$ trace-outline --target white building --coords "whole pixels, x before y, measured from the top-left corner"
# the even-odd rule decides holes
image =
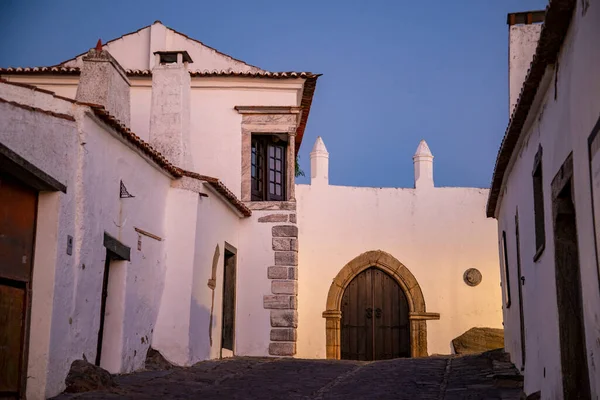
[[[72,361],[84,358],[116,374],[142,368],[150,345],[176,365],[190,365],[205,359],[234,355],[374,359],[452,352],[450,341],[473,326],[501,327],[500,293],[495,244],[496,221],[485,218],[486,189],[433,187],[433,156],[423,140],[415,153],[415,188],[357,188],[328,185],[328,152],[319,138],[311,154],[311,185],[295,185],[294,163],[305,129],[318,75],[301,72],[273,73],[242,63],[157,22],[99,46],[56,67],[0,69],[0,234],[0,251],[10,261],[0,266],[0,288],[10,328],[1,358],[11,361],[5,391],[39,399],[59,393]]]
[[[600,196],[600,161],[598,132],[600,128],[600,75],[597,70],[600,60],[600,4],[591,1],[552,0],[545,12],[509,14],[510,120],[496,163],[487,209],[488,216],[498,219],[498,242],[502,261],[503,311],[505,330],[505,347],[525,376],[525,392],[546,399],[591,399],[600,396],[600,372],[598,362],[600,351],[600,301],[598,261]]]

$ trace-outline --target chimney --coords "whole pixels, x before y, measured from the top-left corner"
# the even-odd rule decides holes
[[[155,57],[154,66],[152,70],[152,91],[150,129],[150,143],[172,163],[177,166],[186,169],[193,169],[189,148],[190,144],[190,88],[191,80],[187,64],[193,62],[189,55],[186,51],[158,51],[154,53]]]
[[[433,156],[425,140],[421,140],[413,157],[415,184],[415,188],[420,189],[418,188],[434,187],[433,176]]]
[[[317,137],[316,141],[310,154],[311,168],[311,185],[317,184],[321,184],[328,185],[329,154],[327,150],[321,137]]]
[[[511,115],[519,97],[524,82],[535,53],[545,15],[545,11],[534,11],[508,14],[507,21],[509,28],[509,116]]]
[[[87,54],[82,58],[83,62],[76,94],[76,100],[81,102],[98,104],[104,106],[106,110],[110,113],[126,126],[130,126],[130,84],[125,71],[115,59],[110,54],[107,50],[103,50],[101,41],[99,39],[96,47],[89,50]]]

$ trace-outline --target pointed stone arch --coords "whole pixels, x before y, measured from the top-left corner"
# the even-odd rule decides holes
[[[341,303],[342,297],[347,286],[358,274],[370,267],[376,267],[387,273],[400,285],[408,300],[411,342],[411,357],[422,357],[427,356],[427,331],[426,320],[440,319],[440,314],[427,312],[422,291],[414,275],[398,260],[390,254],[380,250],[364,252],[346,264],[335,277],[329,289],[326,305],[326,309],[323,313],[323,317],[326,318],[326,358],[331,359],[340,359],[341,355],[340,339]]]

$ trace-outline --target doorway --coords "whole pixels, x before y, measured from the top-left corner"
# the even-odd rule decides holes
[[[560,344],[563,393],[565,399],[591,399],[589,381],[583,312],[583,307],[576,221],[576,211],[573,193],[573,164],[571,153],[555,177],[552,182],[552,200],[555,255],[555,272]]]
[[[109,250],[107,250],[106,255],[103,274],[102,290],[101,295],[100,322],[98,333],[97,344],[97,349],[95,361],[95,366],[100,366],[102,350],[104,331],[105,320],[106,306],[108,294],[108,287],[110,268],[110,261],[113,256]]]
[[[106,310],[109,291],[109,287],[111,263],[113,261],[130,261],[130,248],[122,243],[117,239],[105,232],[104,235],[104,246],[106,249],[106,254],[104,263],[100,310],[100,320],[97,341],[97,348],[95,360],[95,365],[101,366],[102,356],[103,342],[105,342],[105,324]],[[114,335],[116,333],[109,330],[106,333]]]
[[[411,356],[409,310],[407,298],[401,287],[390,275],[376,267],[370,267],[358,274],[347,286],[342,297],[341,308],[341,359],[372,361]]]
[[[26,380],[27,360],[27,345],[29,334],[29,314],[31,299],[32,269],[38,192],[10,176],[0,171],[0,398],[20,398],[24,396]]]
[[[519,312],[520,318],[520,330],[521,352],[521,371],[525,370],[526,356],[526,346],[525,323],[524,311],[523,288],[525,282],[525,278],[522,274],[521,265],[520,242],[519,227],[519,217],[518,212],[515,215],[515,233],[516,247],[518,287]]]
[[[234,355],[235,331],[236,290],[236,249],[226,243],[225,246],[224,261],[223,284],[223,295],[222,324],[221,347],[221,356]]]

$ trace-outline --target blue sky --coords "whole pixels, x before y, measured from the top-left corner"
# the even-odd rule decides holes
[[[2,0],[0,23],[0,66],[36,66],[56,64],[94,46],[98,38],[106,41],[159,20],[171,27],[246,62],[273,71],[309,71],[321,73],[300,154],[300,165],[309,177],[309,152],[317,136],[322,136],[330,153],[330,183],[340,185],[413,187],[412,155],[421,139],[426,139],[434,155],[434,178],[437,186],[489,186],[497,151],[508,122],[508,36],[506,13],[546,8],[547,0],[443,0],[421,1],[395,0],[306,0],[301,2],[232,0],[224,1],[106,0],[102,1],[64,0]]]

